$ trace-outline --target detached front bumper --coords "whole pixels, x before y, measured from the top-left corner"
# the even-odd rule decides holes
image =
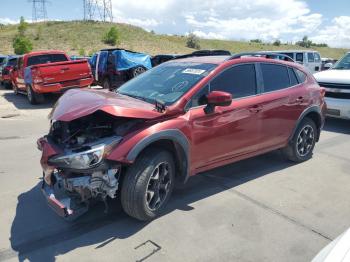
[[[42,191],[46,199],[48,204],[59,216],[64,218],[67,220],[73,220],[87,212],[89,208],[87,204],[78,204],[76,200],[72,197],[67,194],[60,183],[60,182],[55,183],[53,186],[49,186],[43,179],[42,186]]]

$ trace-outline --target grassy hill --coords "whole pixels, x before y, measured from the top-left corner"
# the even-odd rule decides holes
[[[88,54],[92,53],[102,48],[111,47],[101,42],[101,40],[106,31],[113,25],[117,26],[121,36],[121,41],[118,47],[151,54],[151,55],[165,53],[188,53],[194,50],[186,47],[186,37],[182,36],[176,36],[160,35],[148,32],[139,27],[125,24],[117,24],[98,22],[92,22],[72,21],[73,22],[54,21],[31,24],[29,24],[26,34],[33,42],[34,50],[55,49],[64,50],[70,54],[79,54],[79,50],[84,50]],[[202,49],[224,49],[229,50],[234,53],[248,51],[271,50],[294,49],[300,49],[300,47],[293,45],[288,45],[274,46],[271,44],[250,43],[250,42],[201,39],[200,44]],[[12,41],[17,32],[17,25],[0,26],[0,53],[9,54],[13,54]],[[328,57],[339,58],[347,51],[346,49],[322,47],[312,48],[319,51],[322,57]]]

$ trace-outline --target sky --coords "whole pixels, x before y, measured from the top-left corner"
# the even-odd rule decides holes
[[[350,48],[350,0],[221,0],[112,0],[113,4],[114,21],[128,23],[142,27],[148,30],[153,30],[157,33],[185,35],[192,31],[200,37],[207,38],[237,40],[261,39],[269,43],[279,38],[283,42],[294,42],[300,40],[305,34],[313,41],[319,43],[326,43],[333,47],[341,47]],[[56,20],[79,20],[83,18],[83,0],[48,0],[47,9],[49,19]],[[21,15],[30,21],[32,17],[32,6],[29,0],[0,0],[0,23],[17,23]]]

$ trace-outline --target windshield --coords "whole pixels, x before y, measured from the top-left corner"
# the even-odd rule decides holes
[[[7,66],[15,66],[17,63],[17,58],[10,58],[7,63]]]
[[[349,53],[343,57],[340,61],[338,61],[332,69],[350,69],[350,53]]]
[[[156,103],[154,102],[159,101],[169,106],[180,98],[197,83],[211,72],[217,65],[213,64],[194,63],[186,62],[170,62],[158,66],[144,73],[121,86],[117,91],[118,93],[129,96],[146,101],[150,103]]]

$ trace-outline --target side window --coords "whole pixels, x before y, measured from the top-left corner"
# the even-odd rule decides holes
[[[315,62],[320,62],[321,60],[319,53],[314,53]]]
[[[257,94],[256,77],[255,68],[254,64],[245,64],[243,65],[238,65],[233,67],[226,70],[222,73],[210,83],[210,90],[214,92],[214,90],[227,92],[232,94],[233,98],[239,98]]]
[[[314,62],[315,61],[314,58],[314,54],[312,53],[307,53],[308,58],[308,62]]]
[[[303,57],[303,53],[296,53],[296,62],[301,62],[302,64],[304,60]]]
[[[261,64],[261,68],[264,81],[264,90],[265,92],[269,92],[278,90],[286,88],[290,86],[290,83],[288,71],[286,66],[284,66],[273,64]]]
[[[204,105],[207,103],[206,100],[206,96],[208,95],[209,91],[209,86],[207,85],[196,93],[192,98],[189,105],[187,106],[188,108],[195,107],[199,106]]]
[[[290,82],[291,86],[294,86],[299,84],[297,77],[293,69],[292,68],[288,68],[289,75],[290,79]]]
[[[295,72],[299,80],[299,83],[302,83],[306,81],[306,74],[303,72],[297,69],[294,69]]]

